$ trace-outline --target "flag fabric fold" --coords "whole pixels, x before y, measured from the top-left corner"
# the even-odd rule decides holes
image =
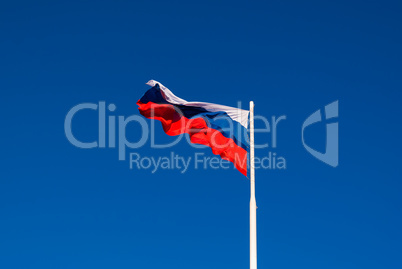
[[[165,133],[172,136],[183,134],[189,134],[191,143],[201,144],[210,147],[213,153],[228,161],[232,162],[237,169],[244,175],[247,176],[247,152],[249,144],[247,133],[248,117],[250,111],[216,104],[201,102],[189,102],[176,96],[167,88],[157,81],[151,80],[146,85],[152,86],[137,103],[140,112],[144,117],[161,121]]]

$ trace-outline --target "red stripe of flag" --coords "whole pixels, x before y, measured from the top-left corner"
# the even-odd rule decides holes
[[[214,155],[220,155],[221,158],[232,162],[235,166],[243,175],[247,176],[247,151],[235,143],[233,139],[225,137],[221,132],[209,127],[207,123],[202,117],[191,119],[184,116],[170,104],[160,104],[149,102],[145,104],[138,100],[137,104],[140,112],[144,117],[161,121],[165,133],[171,136],[175,136],[185,133],[189,134],[191,143],[201,144],[210,147]]]

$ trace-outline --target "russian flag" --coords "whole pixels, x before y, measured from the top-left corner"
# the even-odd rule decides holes
[[[146,84],[152,86],[137,103],[140,112],[144,117],[161,121],[165,133],[169,135],[174,136],[187,133],[190,137],[190,142],[205,145],[212,149],[213,154],[219,155],[223,159],[230,161],[243,175],[247,176],[247,151],[249,144],[249,140],[247,134],[247,128],[249,111],[231,107],[216,104],[201,102],[188,102],[176,96],[167,88],[157,81],[151,80]]]

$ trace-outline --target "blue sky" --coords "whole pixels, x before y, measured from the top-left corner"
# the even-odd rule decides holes
[[[401,123],[401,4],[396,1],[250,1],[86,1],[76,2],[34,1],[4,1],[0,4],[1,98],[0,114],[2,125],[0,163],[0,268],[248,268],[248,216],[249,180],[235,170],[189,169],[184,175],[178,170],[158,170],[155,174],[148,170],[130,169],[128,161],[119,161],[117,148],[78,149],[68,142],[64,132],[64,120],[68,111],[77,104],[103,102],[116,104],[116,110],[109,115],[126,117],[139,114],[135,103],[149,87],[144,84],[150,79],[158,80],[184,99],[211,102],[234,106],[240,101],[245,105],[254,99],[256,114],[268,117],[286,115],[286,119],[279,124],[277,148],[256,150],[257,156],[265,156],[271,151],[287,160],[286,170],[260,170],[256,171],[258,216],[258,268],[401,268],[402,235],[400,143]],[[339,167],[333,168],[317,160],[304,149],[301,140],[301,124],[313,112],[339,99]],[[98,124],[96,112],[86,110],[73,122],[75,134],[85,142],[97,139]],[[183,141],[172,149],[152,149],[148,143],[139,149],[127,149],[143,156],[167,156],[173,150],[176,154],[189,157],[200,151],[211,157],[210,149],[194,149]],[[323,151],[325,146],[325,124],[321,123],[308,131],[306,140],[312,147]],[[157,123],[155,140],[166,143],[171,140]],[[127,137],[134,141],[139,134],[138,125],[127,126]],[[256,134],[257,141],[270,141],[270,134]]]

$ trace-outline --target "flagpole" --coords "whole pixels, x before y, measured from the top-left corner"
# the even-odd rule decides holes
[[[254,154],[254,102],[250,100],[250,269],[257,269],[257,241],[256,218],[256,208],[257,210],[255,195],[255,177]]]

